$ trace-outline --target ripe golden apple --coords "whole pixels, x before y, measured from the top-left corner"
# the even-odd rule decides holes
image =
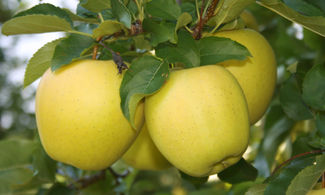
[[[138,136],[132,145],[125,154],[124,153],[123,159],[127,164],[135,168],[145,170],[162,170],[171,167],[171,165],[160,152],[155,145],[152,140],[148,132],[146,125],[143,125],[143,126]]]
[[[198,177],[205,176],[217,173],[237,162],[246,149],[249,137],[249,123],[247,105],[242,91],[238,83],[231,73],[221,66],[210,65],[194,68],[174,71],[170,73],[170,78],[158,92],[146,98],[145,105],[145,115],[147,127],[152,139],[159,150],[172,165],[189,175]]]
[[[314,190],[309,191],[307,194],[308,195],[325,195],[325,188],[322,189]]]
[[[247,102],[249,111],[250,123],[253,124],[261,118],[265,112],[272,98],[274,92],[276,81],[276,61],[274,53],[271,47],[265,38],[259,33],[250,29],[240,29],[242,30],[224,31],[213,34],[216,36],[229,38],[245,46],[251,53],[252,57],[249,57],[245,60],[228,60],[219,64],[222,65],[232,73],[238,81],[244,92]]]
[[[58,161],[66,163],[85,170],[100,170],[108,167],[122,156],[137,136],[138,131],[134,130],[129,123],[124,117],[121,110],[120,105],[119,87],[122,80],[122,75],[117,74],[116,66],[113,61],[80,60],[59,69],[54,72],[48,69],[43,76],[38,87],[36,97],[36,115],[37,125],[41,140],[44,147],[49,156]],[[140,128],[144,121],[143,112],[143,103],[138,106],[135,120],[136,126]]]
[[[252,13],[247,10],[244,10],[240,15],[240,17],[244,22],[245,23],[247,28],[250,28],[257,31],[259,30],[258,24],[255,18]]]

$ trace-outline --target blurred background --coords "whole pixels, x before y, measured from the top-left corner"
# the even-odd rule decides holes
[[[28,62],[34,53],[46,43],[63,36],[63,33],[48,33],[46,34],[41,34],[10,36],[0,35],[0,120],[0,138],[7,136],[22,136],[33,137],[36,126],[34,116],[34,96],[38,81],[23,89],[24,72]],[[19,11],[27,9],[34,6],[39,3],[51,3],[58,6],[67,8],[71,10],[75,10],[79,2],[75,0],[66,1],[62,0],[51,0],[47,1],[29,0],[0,0],[0,28],[3,23]]]
[[[0,140],[12,138],[22,138],[28,140],[37,140],[37,135],[34,112],[34,104],[35,92],[38,81],[24,89],[23,87],[24,71],[28,61],[36,51],[46,43],[65,35],[62,33],[46,33],[48,34],[9,36],[0,35]],[[179,173],[174,169],[159,172],[147,171],[138,171],[127,166],[122,162],[118,162],[113,167],[120,175],[127,170],[131,172],[125,177],[107,173],[106,179],[81,190],[79,194],[110,194],[131,192],[134,194],[239,194],[253,183],[248,182],[235,185],[228,185],[219,181],[217,176],[211,176],[208,182],[201,186],[205,181],[186,179],[180,179]],[[325,54],[321,53],[323,45],[318,41],[321,37],[303,29],[300,25],[294,24],[258,5],[254,5],[248,8],[257,20],[260,32],[269,40],[276,54],[278,62],[278,85],[290,77],[290,71],[296,68],[298,62],[310,67],[316,63],[324,62]],[[52,170],[56,182],[54,186],[45,184],[48,182],[38,183],[27,187],[30,194],[43,194],[52,192],[54,194],[66,194],[73,193],[72,187],[79,178],[86,178],[96,173],[79,170],[60,163],[56,164],[47,158],[46,170]],[[44,3],[48,2],[57,6],[67,8],[75,12],[79,0],[56,0],[48,1],[26,0],[0,0],[0,26],[17,12],[31,7],[41,2]],[[264,136],[263,130],[266,118],[251,128],[251,143],[245,155],[247,161],[252,162],[259,171],[259,178],[266,178],[270,173],[263,160],[258,160],[258,149]],[[279,148],[274,149],[278,163],[282,162],[292,154],[293,137],[299,132],[309,131],[308,122],[304,121],[298,124],[289,120],[287,128],[297,128],[291,136],[287,135],[280,139]],[[276,115],[279,107],[278,90],[271,107]],[[0,194],[3,187],[0,183]],[[27,194],[27,190],[20,193]],[[271,144],[274,138],[270,137]],[[4,158],[0,153],[0,158]],[[62,187],[62,183],[67,184]]]

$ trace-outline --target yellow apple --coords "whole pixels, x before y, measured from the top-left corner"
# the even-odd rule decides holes
[[[306,194],[309,195],[325,195],[325,188],[321,188],[323,189],[313,190],[310,191]]]
[[[122,80],[122,75],[118,74],[117,68],[113,61],[80,60],[59,69],[54,72],[47,70],[43,76],[38,87],[36,97],[36,115],[37,125],[41,140],[46,152],[54,159],[74,166],[86,170],[100,170],[108,167],[122,156],[136,138],[138,131],[134,130],[129,123],[124,117],[121,110],[120,105],[119,87]],[[135,120],[136,126],[140,129],[144,120],[143,103],[138,106]]]
[[[252,13],[247,10],[244,10],[240,15],[240,17],[244,22],[245,23],[247,28],[250,28],[257,31],[259,30],[258,24],[255,18]]]
[[[138,136],[132,145],[125,154],[124,153],[123,159],[127,164],[135,168],[143,170],[162,170],[171,167],[170,163],[166,160],[164,156],[162,155],[153,142],[148,132],[146,125],[143,125],[143,126]]]
[[[228,60],[219,64],[222,65],[232,73],[238,81],[244,92],[247,102],[249,111],[250,123],[253,124],[261,118],[265,112],[272,98],[274,92],[276,81],[276,61],[274,53],[271,47],[265,38],[259,33],[250,29],[240,29],[242,30],[224,31],[213,34],[216,36],[229,38],[245,46],[251,53],[252,57],[249,57],[245,60]]]
[[[171,72],[169,80],[164,85],[158,92],[146,98],[145,105],[145,117],[148,130],[152,139],[159,150],[172,165],[189,175],[198,177],[205,176],[217,173],[237,162],[246,149],[249,137],[249,123],[247,105],[242,91],[238,83],[231,73],[222,66],[210,65],[190,69],[178,70]]]

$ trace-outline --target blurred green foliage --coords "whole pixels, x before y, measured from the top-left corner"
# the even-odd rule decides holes
[[[223,183],[218,179],[210,179],[206,182],[183,176],[174,168],[164,171],[143,171],[132,168],[119,161],[112,166],[111,172],[107,170],[103,173],[90,171],[83,171],[61,163],[57,163],[48,157],[41,145],[37,134],[34,114],[30,109],[33,105],[35,89],[31,87],[23,89],[21,84],[13,83],[10,77],[16,70],[25,66],[26,59],[20,59],[18,55],[8,55],[8,48],[0,47],[0,194],[36,194],[40,195],[49,194],[78,194],[87,195],[116,194],[154,194],[158,195],[171,194],[179,195],[188,194],[230,194],[235,195],[243,194],[248,190],[252,192],[263,191],[267,194],[273,194],[275,189],[279,194],[283,194],[293,178],[304,168],[314,163],[315,157],[295,160],[275,174],[271,172],[277,166],[292,156],[301,153],[325,148],[324,101],[323,96],[317,96],[322,89],[311,90],[311,86],[317,85],[320,80],[324,81],[325,45],[325,38],[304,29],[260,6],[254,4],[248,8],[256,18],[259,24],[260,32],[265,36],[272,46],[277,57],[278,67],[278,76],[277,89],[270,107],[263,120],[251,128],[251,139],[249,149],[245,157],[248,163],[252,163],[258,171],[257,179],[253,181],[231,179],[227,178],[234,169],[228,169],[223,180],[230,183]],[[9,1],[0,1],[0,20],[1,24],[10,18],[16,10],[7,6]],[[128,40],[113,43],[111,47],[117,51],[126,51],[130,48],[122,48]],[[78,10],[80,15],[87,15],[91,13],[79,5]],[[192,5],[188,1],[182,5],[182,10],[190,9]],[[94,27],[80,26],[87,32]],[[112,13],[104,12],[104,16],[111,17]],[[268,185],[262,185],[263,181],[268,182]],[[112,56],[101,56],[105,59]],[[317,73],[316,68],[322,66]],[[273,175],[269,179],[265,180],[269,175]],[[195,13],[191,13],[195,20]],[[123,175],[125,171],[130,173]]]

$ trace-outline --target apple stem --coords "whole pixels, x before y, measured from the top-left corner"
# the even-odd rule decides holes
[[[313,151],[306,152],[304,153],[298,154],[294,156],[280,164],[275,168],[271,174],[272,177],[278,170],[291,161],[297,158],[311,154],[317,154],[325,152],[325,150],[315,150]]]
[[[200,39],[202,35],[202,30],[204,25],[210,18],[214,16],[214,11],[216,8],[218,4],[219,0],[213,0],[207,9],[207,11],[205,15],[203,17],[204,7],[204,0],[202,2],[199,21],[193,30],[193,34],[192,35],[194,39]]]
[[[93,52],[92,59],[95,60],[97,59],[98,47],[98,45],[95,45],[93,49]],[[102,37],[98,37],[96,40],[98,43],[100,41]]]
[[[103,37],[98,43],[106,49],[112,54],[113,60],[117,66],[118,72],[120,74],[122,74],[122,71],[128,69],[128,66],[124,63],[123,58],[119,55],[120,54],[114,51],[105,44],[104,41],[111,37],[112,36],[106,36],[108,37]]]

